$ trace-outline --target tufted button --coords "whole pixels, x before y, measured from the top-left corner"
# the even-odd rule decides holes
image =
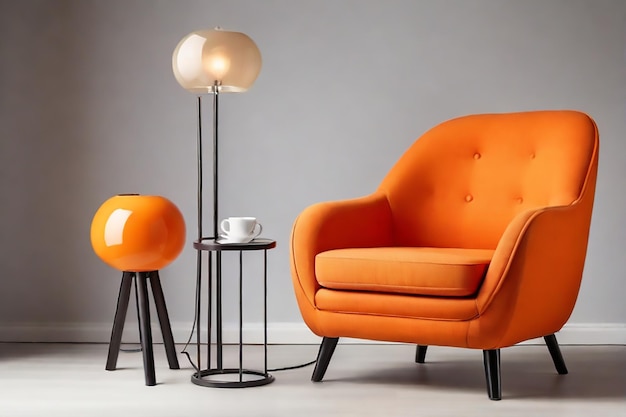
[[[534,152],[533,151],[530,155],[530,159],[535,159],[536,156]]]
[[[465,201],[467,202],[471,202],[473,200],[473,196],[469,194],[465,196]]]
[[[477,152],[473,155],[473,156],[475,160],[477,160],[481,158],[481,154]]]
[[[516,197],[516,202],[520,204],[524,203],[522,202],[524,201],[522,197],[518,197],[517,199]]]

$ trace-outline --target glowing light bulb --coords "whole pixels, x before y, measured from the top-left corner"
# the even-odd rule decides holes
[[[217,81],[221,81],[228,72],[230,65],[230,60],[225,56],[221,54],[210,54],[206,59],[204,65],[206,71]]]

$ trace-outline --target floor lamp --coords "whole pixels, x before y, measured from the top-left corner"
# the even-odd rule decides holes
[[[218,134],[219,96],[223,93],[245,92],[252,86],[260,71],[261,65],[261,55],[254,41],[243,33],[217,29],[195,31],[185,36],[178,44],[173,52],[172,61],[173,72],[178,83],[186,90],[197,95],[197,169],[198,173],[197,186],[197,242],[201,243],[204,239],[217,239],[219,222],[218,213],[218,176],[219,172],[218,157]],[[212,235],[208,237],[203,236],[203,193],[202,126],[202,97],[206,94],[213,94],[213,224]],[[200,309],[200,287],[202,263],[202,253],[198,249],[197,259],[196,310]],[[221,301],[217,299],[217,322],[221,323]],[[212,275],[212,254],[209,254],[209,283]],[[217,330],[218,345],[221,344],[221,324]],[[215,253],[218,269],[221,262],[221,253]],[[200,334],[200,321],[196,320],[198,338]],[[217,296],[221,297],[220,284],[218,279]],[[221,368],[221,355],[218,354],[218,363]],[[198,358],[200,358],[200,343],[198,343]],[[195,311],[198,318],[199,311]]]
[[[173,52],[172,63],[175,78],[184,89],[197,95],[197,123],[198,203],[198,239],[203,239],[202,220],[203,211],[202,206],[202,170],[203,166],[202,155],[202,95],[213,94],[213,237],[218,237],[218,119],[219,95],[223,93],[245,92],[251,87],[260,72],[261,64],[261,55],[255,43],[245,34],[216,28],[211,30],[201,30],[190,33],[180,41]]]

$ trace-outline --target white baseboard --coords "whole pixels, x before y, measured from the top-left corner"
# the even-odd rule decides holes
[[[0,323],[0,342],[19,342],[52,343],[56,342],[79,343],[108,343],[111,335],[112,323],[24,323],[4,324]],[[318,344],[322,339],[310,331],[304,323],[268,323],[267,334],[269,344]],[[243,334],[243,343],[256,344],[263,343],[264,335],[262,323],[244,323]],[[195,329],[192,328],[192,323],[172,322],[171,327],[176,343],[184,343],[192,336],[192,342],[196,340]],[[137,322],[129,320],[125,325],[122,341],[126,343],[139,343],[139,332]],[[239,329],[234,325],[225,323],[223,329],[223,343],[238,343],[239,337]],[[154,343],[162,343],[161,331],[157,323],[152,322],[152,329]],[[206,342],[206,329],[202,329],[201,333],[203,342]]]
[[[626,323],[612,323],[608,324],[598,323],[568,323],[556,334],[559,344],[564,345],[626,345]],[[543,339],[532,339],[521,344],[544,344]]]
[[[23,323],[0,324],[0,342],[57,342],[80,343],[109,343],[111,331],[111,323],[61,323],[55,324]],[[626,345],[626,323],[572,323],[566,325],[557,335],[559,343],[563,345]],[[269,323],[267,331],[268,343],[273,344],[318,344],[321,338],[313,334],[304,323]],[[243,342],[247,344],[258,344],[263,342],[264,333],[262,323],[244,324],[243,333]],[[189,339],[192,328],[192,323],[172,323],[172,332],[177,343],[184,343]],[[125,327],[123,339],[123,343],[138,343],[138,327],[136,322],[129,321]],[[232,324],[225,324],[223,330],[223,343],[237,343],[239,339],[238,329]],[[160,329],[157,324],[153,324],[153,339],[157,343],[162,342]],[[376,343],[368,340],[349,339],[340,339],[344,343]],[[524,342],[524,344],[544,343],[541,339]],[[206,335],[203,331],[202,338],[206,342]],[[192,340],[195,341],[195,333]]]

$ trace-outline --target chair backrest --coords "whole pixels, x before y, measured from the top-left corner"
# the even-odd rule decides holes
[[[449,120],[429,130],[412,145],[391,170],[378,189],[387,195],[392,212],[396,245],[494,249],[509,221],[519,212],[543,206],[569,205],[579,199],[589,176],[597,169],[598,134],[594,121],[583,112],[558,110],[511,113],[472,115]]]

